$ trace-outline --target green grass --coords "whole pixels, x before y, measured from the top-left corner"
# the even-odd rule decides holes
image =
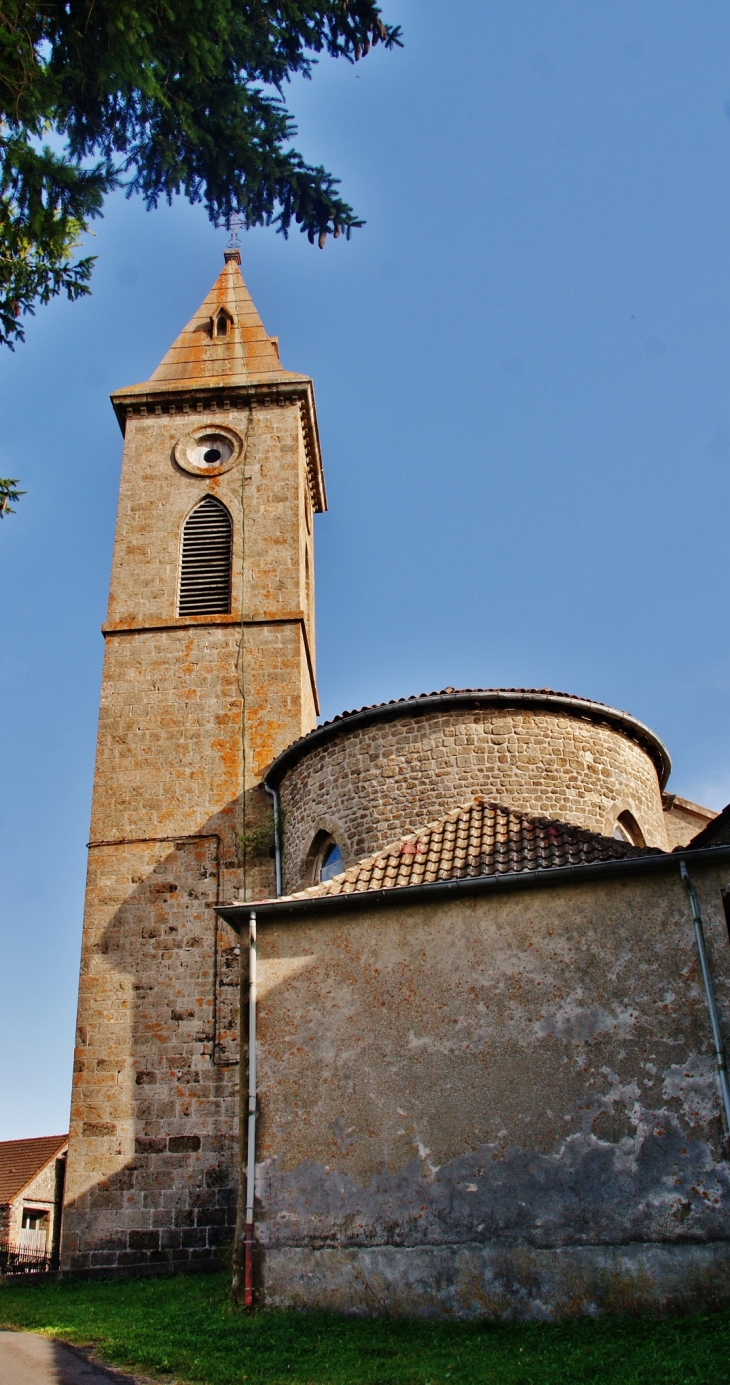
[[[610,1319],[538,1325],[342,1319],[324,1315],[264,1311],[248,1317],[229,1307],[227,1275],[92,1283],[82,1281],[0,1286],[0,1326],[38,1331],[80,1345],[94,1345],[100,1358],[125,1369],[210,1385],[401,1385],[445,1385],[456,1382],[494,1382],[500,1385],[556,1385],[592,1381],[605,1385],[639,1385],[730,1384],[730,1312],[669,1320]]]

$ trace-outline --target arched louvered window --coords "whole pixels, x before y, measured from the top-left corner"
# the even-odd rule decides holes
[[[183,529],[178,612],[179,616],[226,613],[230,611],[231,583],[232,520],[224,504],[208,494],[188,516]]]

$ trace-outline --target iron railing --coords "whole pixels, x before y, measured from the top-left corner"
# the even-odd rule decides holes
[[[7,1242],[0,1242],[0,1275],[24,1275],[44,1273],[49,1271],[52,1267],[52,1257],[49,1250],[29,1247]]]

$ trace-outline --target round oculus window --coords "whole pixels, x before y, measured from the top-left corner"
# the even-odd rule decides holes
[[[203,427],[177,441],[174,450],[174,456],[179,466],[184,470],[200,475],[211,474],[215,475],[227,470],[240,460],[245,450],[245,438],[232,429],[220,425],[207,428]]]
[[[234,449],[231,440],[222,434],[210,433],[196,438],[193,444],[188,450],[188,458],[193,465],[202,466],[216,466],[224,465],[232,457]]]

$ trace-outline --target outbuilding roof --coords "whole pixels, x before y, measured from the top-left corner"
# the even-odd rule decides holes
[[[521,710],[540,710],[569,716],[608,726],[640,744],[655,764],[661,789],[665,786],[671,771],[671,760],[666,748],[653,731],[628,713],[599,702],[548,689],[501,688],[491,689],[456,689],[449,687],[442,690],[389,701],[342,713],[320,725],[287,747],[271,764],[266,775],[267,784],[277,785],[285,773],[311,751],[339,736],[379,721],[467,707],[479,708],[490,707]]]
[[[0,1204],[8,1203],[18,1195],[64,1147],[68,1141],[68,1134],[32,1138],[0,1142]]]

